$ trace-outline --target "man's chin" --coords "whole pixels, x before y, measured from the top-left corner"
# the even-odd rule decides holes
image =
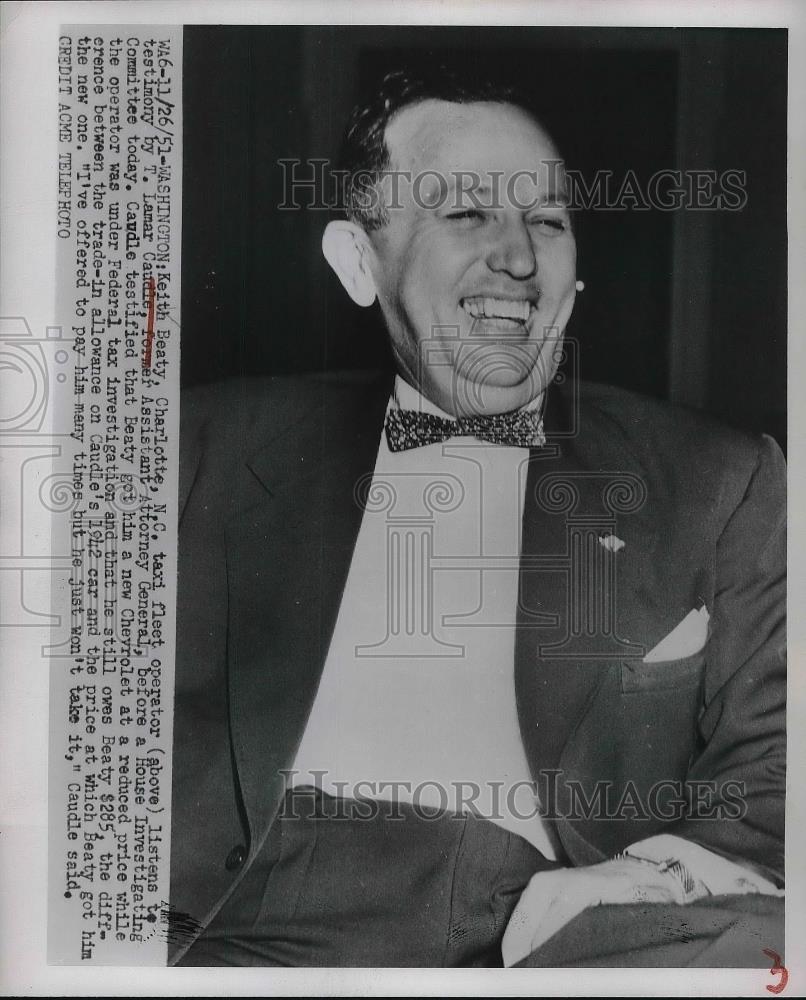
[[[553,376],[556,365],[542,356],[542,345],[534,342],[516,346],[499,344],[477,348],[455,368],[451,392],[457,413],[486,415],[511,411],[524,406],[541,394]]]
[[[521,378],[507,377],[502,373],[496,378],[491,377],[480,381],[468,379],[457,373],[451,386],[446,391],[450,394],[451,410],[456,416],[487,415],[509,412],[525,406],[538,397],[544,390],[549,381],[533,368],[526,376]]]

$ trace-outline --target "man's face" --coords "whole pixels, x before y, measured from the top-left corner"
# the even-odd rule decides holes
[[[429,100],[398,113],[385,131],[393,170],[409,171],[420,183],[401,182],[386,225],[370,235],[373,249],[372,273],[400,373],[434,403],[453,415],[505,412],[522,406],[539,394],[555,374],[559,352],[559,338],[574,303],[576,250],[568,212],[563,202],[564,177],[559,155],[550,138],[521,109],[498,103],[457,104]],[[385,198],[393,197],[387,182]]]

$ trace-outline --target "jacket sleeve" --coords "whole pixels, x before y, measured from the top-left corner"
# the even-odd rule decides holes
[[[690,796],[702,781],[715,788],[715,796],[704,809],[690,800],[686,818],[664,831],[689,839],[724,857],[748,864],[779,886],[783,884],[784,864],[786,641],[786,538],[786,469],[783,455],[775,442],[765,434],[761,440],[756,465],[743,497],[727,522],[716,544],[715,591],[708,646],[703,709],[698,725],[699,744],[686,777]]]

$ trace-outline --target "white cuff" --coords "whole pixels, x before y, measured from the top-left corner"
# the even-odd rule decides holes
[[[677,859],[712,895],[757,893],[779,896],[784,896],[784,890],[776,888],[770,880],[741,864],[728,860],[689,840],[670,834],[661,834],[632,844],[626,850],[630,856],[660,863]]]

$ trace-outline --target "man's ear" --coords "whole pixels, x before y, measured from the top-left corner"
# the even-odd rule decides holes
[[[376,285],[369,266],[369,258],[372,252],[366,233],[356,224],[346,221],[333,221],[328,224],[322,237],[322,250],[327,261],[354,302],[360,306],[367,307],[372,305],[376,297]]]

